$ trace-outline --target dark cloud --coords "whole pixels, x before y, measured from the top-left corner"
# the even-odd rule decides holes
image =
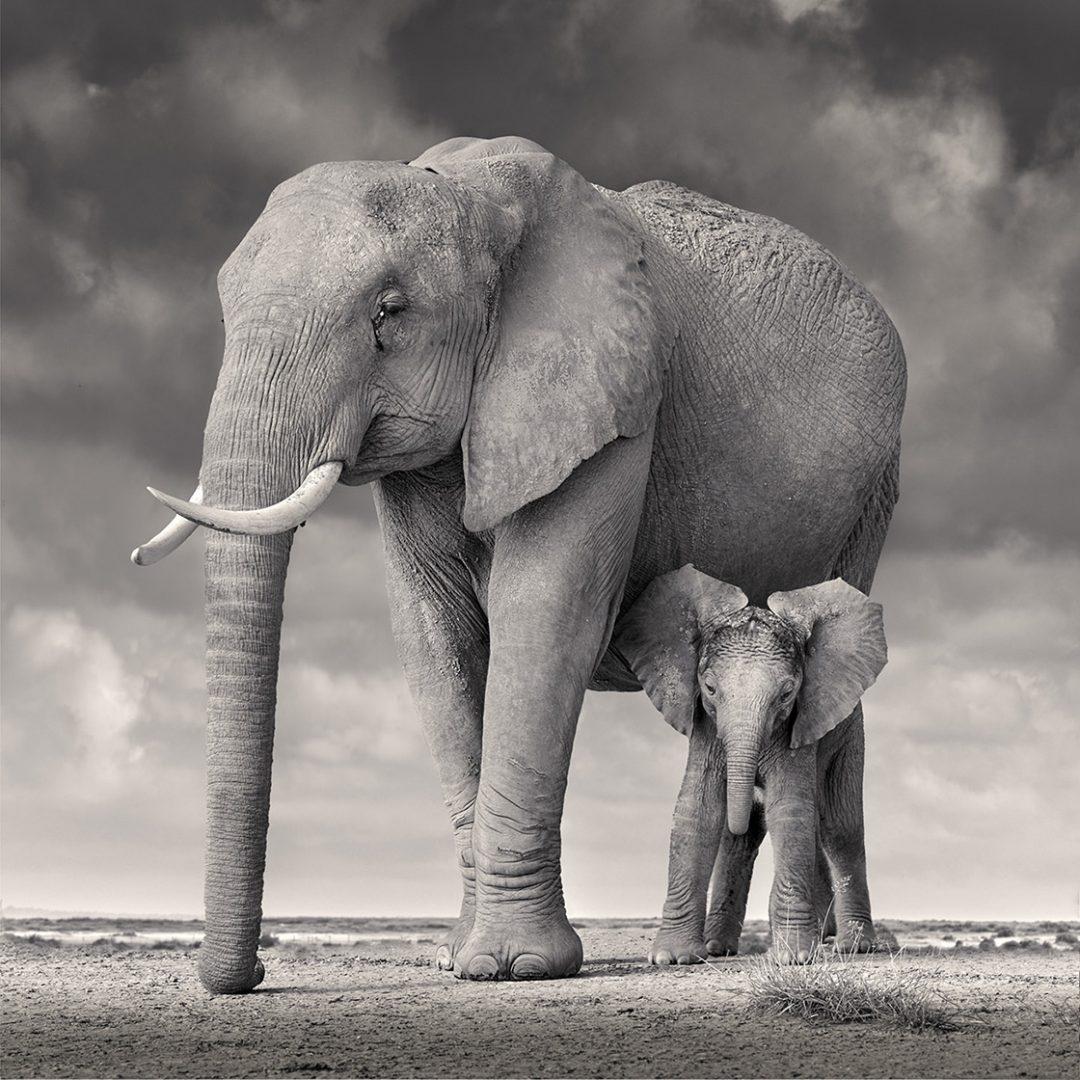
[[[852,41],[871,71],[875,87],[904,94],[933,78],[939,68],[966,63],[974,65],[974,79],[999,104],[1018,165],[1028,165],[1040,151],[1051,152],[1050,127],[1056,113],[1080,93],[1080,6],[1071,0],[948,0],[859,0],[860,19]]]
[[[180,5],[169,0],[95,0],[91,5],[77,0],[12,0],[3,6],[4,37],[0,53],[5,71],[58,54],[71,59],[83,80],[108,87],[131,81],[157,65],[175,61],[182,54],[187,34],[196,29],[211,30],[216,26],[263,19],[267,7],[258,0],[230,0],[225,4],[210,0],[188,0]]]
[[[907,866],[928,882],[946,865],[979,868],[1002,846],[991,830],[1011,804],[1068,828],[1062,769],[1048,745],[1068,727],[1077,689],[1069,668],[1078,622],[1060,598],[1078,585],[1080,502],[1070,497],[1080,446],[1080,143],[1077,5],[1029,0],[779,0],[763,2],[448,0],[206,2],[9,0],[2,6],[3,624],[5,647],[5,871],[26,902],[47,905],[56,883],[32,864],[38,851],[78,866],[87,891],[129,897],[95,906],[170,906],[141,872],[148,835],[170,835],[187,852],[161,886],[198,904],[201,729],[199,542],[150,571],[132,571],[126,553],[165,519],[141,487],[191,490],[222,344],[214,274],[280,180],[319,160],[405,158],[450,135],[526,134],[565,158],[591,180],[616,188],[659,176],[791,222],[832,248],[882,299],[904,337],[910,371],[901,501],[877,585],[888,614],[893,662],[869,703],[879,717],[868,783],[875,875],[891,910],[914,910]],[[296,545],[288,599],[282,697],[269,906],[302,908],[307,879],[335,879],[343,890],[323,900],[344,911],[360,865],[391,864],[386,892],[359,892],[370,911],[430,895],[449,910],[455,886],[438,795],[394,661],[370,494],[341,489]],[[566,827],[568,895],[578,912],[638,914],[660,903],[667,824],[683,751],[641,696],[590,696],[574,765]],[[1042,873],[1036,916],[1058,904],[1053,865],[997,868],[1022,915],[1024,881]],[[961,881],[933,899],[961,915],[979,890]],[[647,821],[641,847],[612,848],[629,813]],[[942,818],[937,849],[908,850],[922,820]],[[360,821],[369,821],[362,858],[336,840]],[[615,897],[599,866],[635,886]],[[102,870],[126,861],[133,868],[117,887]],[[80,769],[102,781],[73,795]]]

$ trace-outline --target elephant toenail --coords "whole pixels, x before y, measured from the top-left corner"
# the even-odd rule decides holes
[[[449,947],[445,945],[441,945],[437,950],[435,958],[435,963],[439,970],[448,971],[452,971],[454,967],[453,958]]]
[[[523,954],[515,959],[511,968],[511,977],[519,980],[548,978],[549,974],[547,963],[542,957],[534,954]]]
[[[481,954],[474,957],[468,965],[468,976],[473,979],[484,980],[497,979],[499,971],[498,965],[494,957],[486,954]]]
[[[654,961],[656,965],[664,966],[669,965],[673,962],[673,958],[672,954],[665,950],[661,950],[655,954]]]

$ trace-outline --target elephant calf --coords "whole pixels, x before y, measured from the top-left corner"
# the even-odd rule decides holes
[[[655,578],[620,622],[616,644],[665,718],[691,739],[687,765],[676,807],[670,845],[669,883],[662,924],[649,955],[652,964],[695,963],[710,955],[730,955],[737,951],[754,859],[767,827],[774,837],[775,875],[769,906],[774,955],[789,962],[809,961],[829,905],[834,903],[839,948],[865,951],[873,942],[861,824],[862,763],[828,735],[859,710],[859,699],[887,663],[881,606],[841,579],[768,596],[768,608],[750,606],[742,590],[686,566]],[[705,916],[710,873],[713,877],[711,908]]]

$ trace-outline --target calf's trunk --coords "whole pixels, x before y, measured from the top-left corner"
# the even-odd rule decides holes
[[[747,831],[752,810],[755,782],[761,758],[763,737],[766,717],[764,710],[752,709],[729,718],[725,726],[723,741],[726,758],[727,786],[727,827],[733,835],[744,835]]]

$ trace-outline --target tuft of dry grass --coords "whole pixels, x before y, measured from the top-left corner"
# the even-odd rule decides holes
[[[796,1017],[819,1023],[863,1023],[880,1022],[907,1030],[949,1032],[959,1029],[958,1012],[933,985],[934,973],[903,965],[902,956],[893,956],[883,963],[817,946],[812,963],[805,965],[782,964],[773,954],[753,959],[747,969],[750,998],[748,1008],[753,1012]]]

